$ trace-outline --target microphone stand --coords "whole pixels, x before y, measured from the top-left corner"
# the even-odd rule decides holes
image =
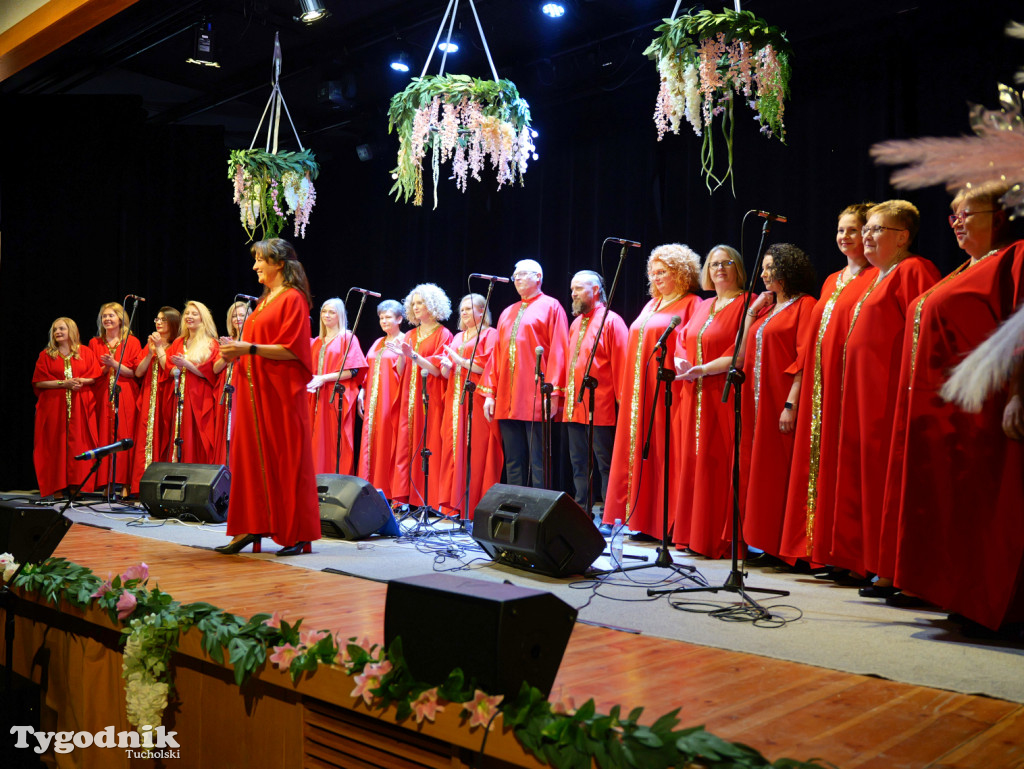
[[[424,369],[420,369],[422,390],[422,400],[424,408],[423,427],[421,435],[422,447],[420,451],[422,472],[424,477],[423,502],[411,515],[417,518],[417,526],[428,525],[428,518],[432,515],[440,517],[440,513],[429,505],[429,468],[431,452],[427,443],[427,429],[429,421],[429,412],[430,402],[427,384],[427,378],[430,374]],[[410,500],[412,492],[412,486],[410,482]]]
[[[128,321],[128,333],[121,343],[121,351],[115,370],[109,398],[113,413],[113,426],[112,441],[118,440],[119,418],[119,406],[121,387],[119,383],[121,367],[127,348],[127,339],[131,332],[134,317],[138,304],[138,298],[127,295],[123,301],[127,302],[129,298],[133,299],[132,311]],[[111,469],[105,496],[108,505],[114,504],[116,481],[117,451],[111,459]]]
[[[230,453],[232,418],[234,385],[233,384],[233,374],[237,358],[229,363],[227,372],[225,376],[225,384],[221,396],[220,405],[225,407],[225,464],[230,467]],[[251,313],[250,300],[246,300],[246,311],[236,339],[241,340],[247,319]],[[240,294],[236,294],[234,301],[239,301]]]
[[[183,374],[179,368],[179,375],[174,378],[174,396],[177,402],[175,410],[175,424],[172,454],[172,462],[181,463],[182,459],[183,436],[181,435],[181,431],[183,415]]]
[[[554,388],[553,384],[546,382],[544,369],[539,370],[540,387],[542,398],[542,440],[543,462],[543,488],[548,489],[552,488],[551,467],[551,398]]]
[[[760,275],[767,235],[770,230],[771,219],[766,218],[762,230],[761,238],[753,270],[749,274],[748,282],[743,299],[743,308],[738,325],[733,353],[722,398],[723,403],[728,401],[730,386],[735,387],[734,408],[734,438],[732,475],[733,503],[731,550],[731,571],[722,586],[705,586],[693,588],[679,588],[671,590],[647,590],[648,595],[707,591],[714,592],[723,591],[737,594],[762,618],[771,618],[770,612],[754,600],[748,593],[755,592],[778,596],[790,595],[789,591],[749,587],[744,584],[745,574],[739,567],[739,552],[741,545],[740,508],[739,499],[740,477],[741,403],[742,385],[745,379],[744,373],[736,368],[736,363],[743,337],[746,314],[748,309],[755,279]]]
[[[338,377],[335,381],[329,401],[330,405],[334,403],[336,397],[340,398],[337,413],[336,451],[335,474],[340,474],[341,445],[345,403],[344,398],[346,388],[341,379],[347,360],[367,297],[367,293],[363,293],[354,323],[348,337],[344,354],[341,359],[337,373]],[[356,475],[356,451],[353,452],[351,475]]]

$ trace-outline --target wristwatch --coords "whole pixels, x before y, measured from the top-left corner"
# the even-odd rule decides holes
[[[251,344],[249,348],[249,355],[254,356],[258,355],[257,354],[257,347],[255,344]]]

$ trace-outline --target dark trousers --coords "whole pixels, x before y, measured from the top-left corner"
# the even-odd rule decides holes
[[[543,426],[541,422],[531,422],[520,420],[500,419],[499,427],[502,438],[507,485],[530,486],[543,489],[544,477],[543,446]]]
[[[572,465],[575,489],[575,501],[585,510],[587,501],[589,480],[587,475],[588,459],[587,424],[571,423],[566,424],[570,457]],[[594,498],[606,499],[607,493],[615,430],[614,426],[594,426],[593,448],[595,459],[595,466],[599,469],[601,480],[600,496],[595,490]]]

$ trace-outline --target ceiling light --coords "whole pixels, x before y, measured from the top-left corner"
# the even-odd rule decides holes
[[[453,39],[449,42],[442,42],[438,44],[438,49],[444,52],[451,54],[456,52],[459,50],[459,46],[455,39]]]
[[[548,2],[543,5],[541,9],[543,13],[552,18],[559,18],[565,14],[565,8],[561,3]]]
[[[186,59],[186,63],[212,67],[220,67],[214,51],[214,32],[212,22],[204,20],[196,25],[192,51],[192,55]]]
[[[312,23],[326,17],[329,13],[320,0],[299,0],[300,13],[297,19],[305,23]]]
[[[408,72],[411,67],[411,59],[404,51],[399,53],[390,60],[390,68],[398,72]]]

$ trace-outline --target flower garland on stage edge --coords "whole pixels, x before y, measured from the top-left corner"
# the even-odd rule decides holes
[[[704,9],[698,13],[665,20],[655,31],[660,34],[643,53],[657,63],[661,81],[654,117],[659,142],[668,130],[677,135],[684,116],[703,141],[701,155],[702,173],[710,192],[732,179],[733,155],[734,99],[741,96],[756,113],[761,132],[785,143],[784,108],[789,89],[791,50],[784,32],[747,11],[724,10],[717,13]],[[712,132],[714,117],[723,115],[721,125],[727,152],[727,170],[720,178],[714,171],[715,159]]]
[[[467,728],[484,727],[482,754],[488,733],[500,715],[505,728],[511,728],[524,750],[557,769],[590,769],[594,762],[602,769],[666,769],[673,767],[716,769],[810,769],[829,765],[783,758],[771,763],[753,748],[719,738],[700,727],[677,730],[679,708],[646,725],[638,723],[644,708],[636,708],[624,717],[618,704],[607,714],[598,714],[592,699],[577,709],[571,699],[551,705],[543,693],[525,683],[515,699],[505,702],[476,688],[474,680],[467,681],[457,668],[438,686],[417,681],[406,666],[399,638],[385,651],[378,645],[350,638],[347,642],[326,630],[302,631],[302,619],[289,623],[279,615],[257,614],[246,621],[206,603],[181,604],[157,587],[148,588],[149,570],[144,562],[105,582],[90,570],[61,558],[51,558],[42,564],[26,566],[12,586],[36,593],[55,606],[63,600],[83,610],[95,602],[122,628],[125,644],[123,669],[129,721],[138,728],[159,726],[173,690],[170,662],[182,633],[194,627],[201,632],[204,651],[218,664],[230,663],[238,686],[268,661],[291,675],[293,682],[322,665],[339,665],[356,683],[350,696],[361,698],[367,707],[383,711],[394,705],[396,720],[434,721],[436,714],[455,704]],[[9,553],[0,555],[5,580],[15,571]]]
[[[440,165],[450,160],[457,188],[465,192],[470,174],[478,181],[486,158],[497,172],[498,188],[518,180],[521,185],[530,159],[535,158],[529,106],[509,79],[483,80],[464,75],[435,75],[413,78],[407,87],[392,98],[389,109],[389,133],[396,130],[399,140],[397,166],[392,170],[393,186],[390,191],[398,199],[420,206],[423,201],[422,163],[427,150],[431,150],[435,209]]]
[[[289,225],[288,217],[294,217],[294,237],[303,237],[316,199],[316,193],[313,183],[319,173],[319,166],[312,151],[270,153],[262,149],[232,150],[228,163],[228,177],[234,184],[233,202],[239,206],[241,223],[250,240],[275,238]]]

